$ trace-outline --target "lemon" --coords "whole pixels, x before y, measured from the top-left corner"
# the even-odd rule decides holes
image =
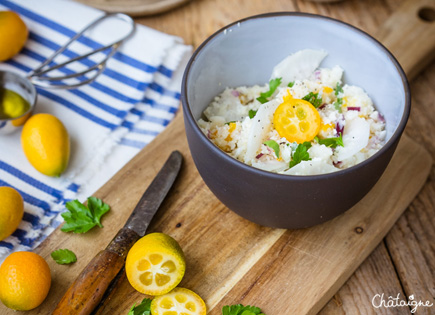
[[[186,265],[183,251],[177,242],[173,238],[166,234],[162,233],[151,233],[138,240],[132,247],[127,255],[125,268],[127,277],[131,285],[138,291],[144,294],[153,295],[161,295],[170,291],[175,288],[184,276]]]
[[[19,52],[23,47],[28,37],[28,30],[25,24],[22,20],[19,15],[12,11],[0,11],[0,61],[4,61],[11,58]]]
[[[24,205],[22,196],[14,189],[10,187],[0,187],[0,241],[3,240],[12,234],[17,228],[21,221],[23,217],[24,209]]]
[[[68,164],[70,152],[70,144],[68,132],[60,120],[54,116],[49,114],[38,114],[31,117],[24,125],[21,136],[22,146],[25,154],[28,160],[34,168],[43,174],[50,176],[59,176],[66,168]]]
[[[159,296],[153,299],[151,303],[151,313],[154,315],[206,315],[206,306],[204,302],[201,297],[192,291],[187,289],[178,287],[174,289],[170,292],[164,295]]]
[[[51,284],[51,276],[49,267],[46,261],[34,252],[14,252],[8,256],[0,267],[0,299],[4,305],[12,309],[25,311],[33,309],[40,305],[45,299],[49,291]]]

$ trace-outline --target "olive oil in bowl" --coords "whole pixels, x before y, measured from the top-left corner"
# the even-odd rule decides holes
[[[28,112],[31,106],[30,103],[19,94],[11,90],[7,89],[0,89],[0,120],[5,119],[13,119],[21,116]]]

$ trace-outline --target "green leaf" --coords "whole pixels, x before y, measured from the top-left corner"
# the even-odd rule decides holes
[[[339,94],[344,92],[343,91],[342,87],[338,84],[340,83],[337,82],[335,90],[335,95],[337,96],[337,100],[333,104],[336,110],[340,113],[342,113],[342,111],[341,107],[343,103],[343,99],[338,97]]]
[[[258,111],[253,110],[249,110],[249,117],[250,119],[254,118],[257,112]]]
[[[263,104],[267,102],[268,102],[268,98],[271,97],[281,83],[282,79],[283,78],[274,78],[276,79],[271,79],[269,82],[269,90],[266,92],[260,94],[260,97],[257,98],[258,101]]]
[[[320,139],[319,138],[317,142],[320,144],[322,144],[328,147],[336,148],[338,146],[344,146],[343,141],[341,133],[340,136],[331,138]]]
[[[66,207],[68,211],[61,214],[65,221],[64,225],[62,226],[61,231],[68,232],[81,233],[85,233],[97,225],[102,228],[101,217],[110,210],[110,206],[105,203],[101,200],[97,198],[93,197],[89,197],[88,200],[88,207],[87,207],[77,200],[70,201],[66,203]]]
[[[103,227],[101,223],[101,217],[110,210],[110,206],[102,201],[101,199],[94,197],[90,197],[88,198],[88,202],[87,204],[90,211],[94,214],[95,220],[95,221],[99,227]]]
[[[65,249],[59,249],[55,251],[54,250],[51,254],[51,256],[55,261],[56,263],[61,264],[69,264],[73,263],[77,261],[77,258],[75,254],[71,250]]]
[[[263,143],[269,147],[274,150],[276,156],[279,160],[280,154],[280,147],[278,143],[276,141],[272,140],[268,140]]]
[[[309,102],[316,108],[318,108],[322,103],[322,99],[323,98],[319,97],[319,93],[315,93],[311,92],[310,93],[303,97],[302,99]]]
[[[222,315],[266,315],[262,313],[260,308],[253,306],[243,306],[242,304],[238,304],[236,305],[230,305],[232,306],[227,305],[222,308]]]
[[[288,87],[292,88],[294,86],[295,82],[293,81],[289,83],[288,86]]]
[[[339,84],[338,82],[337,82],[335,90],[335,95],[337,96],[340,94],[338,93],[343,93],[343,89],[342,88]]]
[[[310,147],[311,147],[311,143],[309,142],[305,142],[298,145],[294,153],[293,154],[292,159],[289,164],[290,169],[291,168],[296,165],[303,161],[307,161],[311,160],[311,159],[308,152],[307,152]]]
[[[140,305],[133,305],[128,314],[129,315],[151,315],[151,311],[150,307],[152,300],[148,298],[144,298]]]

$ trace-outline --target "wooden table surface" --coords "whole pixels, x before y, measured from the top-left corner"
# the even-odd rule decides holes
[[[410,314],[410,307],[382,308],[374,309],[371,302],[374,295],[385,293],[385,299],[390,295],[400,294],[401,300],[413,294],[416,300],[434,302],[435,292],[435,168],[433,166],[429,178],[419,194],[381,243],[323,309],[319,314]],[[338,19],[353,25],[371,34],[375,33],[377,29],[401,4],[404,0],[349,0],[328,4],[300,0],[194,0],[182,6],[166,13],[149,17],[136,18],[137,22],[166,33],[180,36],[186,43],[196,48],[209,36],[217,30],[234,21],[248,16],[275,11],[297,11],[320,14]],[[413,140],[422,145],[430,152],[431,156],[435,157],[435,113],[435,63],[433,62],[410,83],[412,95],[412,109],[406,132]],[[419,307],[416,314],[434,314],[435,306],[431,308]]]

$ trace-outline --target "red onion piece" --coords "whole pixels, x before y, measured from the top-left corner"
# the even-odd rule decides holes
[[[231,93],[234,97],[238,97],[239,96],[239,92],[236,90],[232,90]]]
[[[359,107],[347,107],[348,110],[360,111],[362,109]]]
[[[259,159],[265,154],[261,153],[257,155],[256,158],[257,159]]]

